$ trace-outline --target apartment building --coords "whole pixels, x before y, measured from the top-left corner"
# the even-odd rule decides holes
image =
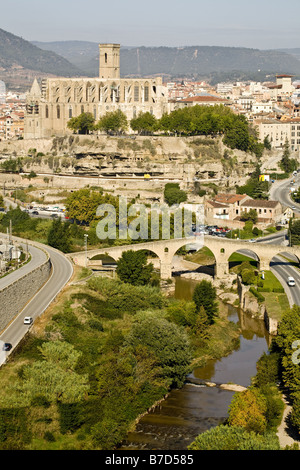
[[[221,223],[229,227],[236,227],[244,225],[240,220],[241,215],[248,212],[252,209],[256,210],[258,218],[257,226],[265,226],[274,224],[281,220],[282,214],[283,213],[281,204],[277,201],[255,200],[246,194],[242,195],[234,194],[220,194],[211,199],[205,201],[205,219],[207,224],[219,224]]]
[[[284,145],[287,140],[290,144],[291,151],[300,151],[300,118],[290,118],[292,119],[285,118],[287,119],[275,120],[277,119],[257,120],[256,123],[258,130],[260,140],[263,141],[267,135],[271,144],[272,148],[277,149],[283,148]]]
[[[229,221],[233,221],[235,218],[240,216],[241,210],[241,203],[251,198],[247,195],[229,194],[218,194],[212,199],[205,201],[205,217],[208,223],[212,223],[217,221],[215,220]]]
[[[283,211],[281,205],[279,201],[253,199],[249,198],[249,199],[242,201],[240,208],[242,213],[247,213],[252,209],[256,210],[258,217],[258,222],[261,223],[272,224],[277,222],[281,219]]]

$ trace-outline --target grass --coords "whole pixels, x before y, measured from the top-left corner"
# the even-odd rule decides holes
[[[204,247],[197,251],[196,253],[187,255],[185,256],[185,260],[201,265],[207,265],[214,264],[215,262],[215,258],[213,254],[209,248],[205,247]]]
[[[264,288],[270,289],[271,293],[274,289],[278,289],[282,288],[282,286],[280,282],[274,274],[270,271],[264,271],[264,275],[265,279],[261,281],[263,281],[263,288]]]
[[[234,267],[238,266],[244,262],[248,262],[255,268],[259,267],[258,266],[258,261],[241,253],[236,252],[232,254],[229,259],[229,269],[236,268]]]
[[[277,293],[271,292],[270,293],[266,292],[268,293],[263,293],[263,294],[265,298],[265,303],[268,314],[269,317],[275,320],[280,321],[284,312],[290,308],[289,302],[286,294]]]

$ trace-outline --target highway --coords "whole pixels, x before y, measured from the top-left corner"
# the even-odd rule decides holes
[[[288,258],[299,263],[299,260],[295,258],[293,260],[290,254],[286,253],[284,258],[279,255],[274,257],[270,265],[270,269],[276,276],[284,288],[289,300],[291,306],[295,304],[300,306],[300,270],[296,267],[292,266],[285,258]],[[270,199],[279,201],[284,206],[292,208],[296,214],[300,214],[300,205],[291,200],[290,195],[291,182],[294,180],[296,189],[300,183],[300,174],[298,174],[289,179],[282,182],[276,181],[272,186],[270,192]],[[276,245],[282,245],[287,242],[287,232],[286,230],[264,238],[257,239],[253,244],[253,251],[243,250],[244,254],[253,258],[253,252],[255,253],[255,243],[268,243]],[[294,287],[289,287],[287,283],[287,278],[290,276],[294,277],[296,284]]]
[[[48,253],[50,257],[52,265],[52,271],[49,279],[33,298],[29,301],[25,307],[14,319],[0,336],[0,341],[4,342],[11,343],[13,347],[9,354],[10,354],[24,336],[28,330],[29,326],[23,323],[25,316],[30,316],[34,320],[43,313],[61,290],[67,283],[71,277],[73,272],[73,268],[71,262],[60,252],[48,246],[40,244],[35,244]],[[40,254],[40,249],[30,246],[31,252],[34,258],[31,265],[31,270],[35,263],[40,264],[43,255]],[[3,357],[0,357],[0,364],[3,363]]]
[[[291,200],[290,195],[290,188],[294,186],[291,184],[295,179],[295,184],[293,185],[297,188],[300,184],[300,173],[297,174],[289,179],[282,182],[277,181],[271,186],[270,193],[270,199],[279,201],[282,205],[288,207],[293,208],[294,213],[300,214],[300,204],[295,202]]]

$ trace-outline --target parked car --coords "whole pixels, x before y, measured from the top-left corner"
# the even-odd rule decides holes
[[[4,351],[9,351],[13,348],[12,347],[11,343],[4,343],[2,349]]]
[[[39,215],[39,212],[37,211],[32,211],[32,214],[35,215]]]
[[[29,325],[33,323],[33,321],[32,317],[27,317],[29,316],[25,317],[24,318],[24,324],[29,324]]]

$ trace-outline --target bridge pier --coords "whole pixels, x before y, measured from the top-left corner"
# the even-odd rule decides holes
[[[160,261],[160,276],[162,280],[172,279],[172,264],[168,262],[164,262]]]
[[[270,269],[270,260],[269,260],[262,258],[261,257],[259,264],[259,270],[262,271],[266,271]]]
[[[215,271],[215,277],[219,279],[223,279],[227,278],[229,273],[229,269],[228,262],[217,262],[216,260]]]

